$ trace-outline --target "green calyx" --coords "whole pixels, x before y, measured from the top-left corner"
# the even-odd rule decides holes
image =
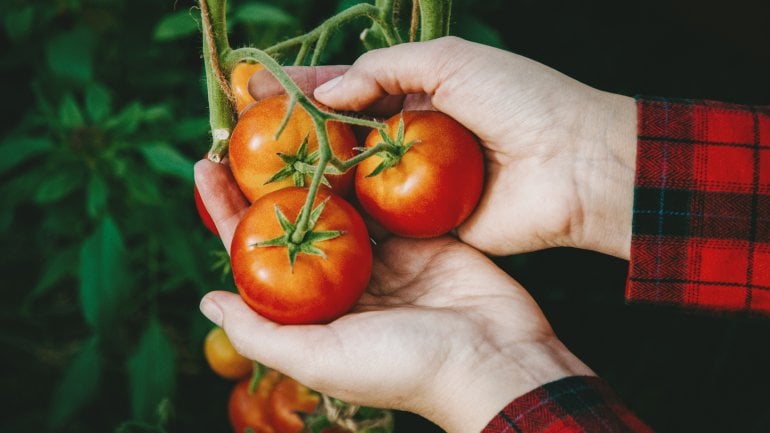
[[[317,232],[313,230],[318,221],[329,198],[327,198],[314,209],[310,215],[307,230],[302,236],[300,242],[293,242],[292,237],[297,228],[299,222],[300,216],[293,223],[287,219],[276,203],[275,208],[276,216],[285,234],[275,238],[254,244],[258,247],[286,247],[292,271],[298,255],[303,254],[314,255],[326,258],[326,254],[314,244],[336,238],[344,234],[344,231],[321,231]]]
[[[396,137],[391,137],[385,132],[384,128],[378,130],[383,142],[378,144],[384,145],[385,149],[376,154],[383,160],[367,177],[373,177],[388,169],[393,167],[399,164],[402,158],[411,148],[415,144],[420,140],[413,140],[404,144],[404,132],[405,128],[403,114],[399,121],[396,133]]]
[[[308,137],[307,135],[299,147],[296,154],[292,155],[281,153],[276,154],[286,165],[264,183],[267,184],[291,177],[295,186],[300,187],[305,187],[308,182],[307,179],[313,177],[317,168],[316,164],[319,159],[319,150],[308,154],[307,149]],[[328,166],[324,171],[324,175],[321,179],[321,183],[326,186],[332,188],[326,176],[329,175],[341,174],[341,172],[332,166]]]

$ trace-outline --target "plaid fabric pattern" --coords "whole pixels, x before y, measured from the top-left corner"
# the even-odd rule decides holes
[[[542,386],[514,400],[494,417],[481,433],[579,433],[584,432],[597,433],[610,432],[621,433],[632,432],[637,433],[653,431],[627,409],[618,398],[602,380],[596,377],[575,376],[562,379]]]
[[[647,302],[699,309],[739,311],[770,314],[770,107],[754,107],[706,101],[639,99],[638,104],[638,145],[630,269],[625,298],[631,302]]]

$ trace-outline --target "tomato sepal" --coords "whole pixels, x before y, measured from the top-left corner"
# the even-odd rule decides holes
[[[281,210],[278,204],[274,204],[275,214],[277,219],[284,233],[283,235],[264,241],[253,244],[257,247],[286,247],[292,271],[298,255],[303,254],[314,255],[327,258],[326,254],[319,248],[314,245],[316,243],[336,238],[345,234],[345,232],[340,230],[334,231],[326,231],[314,232],[313,229],[317,223],[330,197],[326,197],[311,213],[308,223],[308,228],[300,242],[293,242],[292,237],[297,228],[301,215],[298,215],[297,220],[292,223],[284,214]]]
[[[404,144],[405,126],[402,113],[398,124],[395,138],[390,137],[384,128],[378,130],[380,136],[382,140],[380,144],[384,144],[384,149],[376,154],[383,160],[367,177],[373,177],[378,175],[388,169],[397,166],[404,155],[416,144],[421,140],[413,140]]]
[[[305,187],[307,182],[306,177],[314,175],[318,166],[312,165],[318,162],[320,155],[318,150],[307,155],[307,146],[309,135],[306,135],[295,155],[288,154],[280,152],[276,154],[286,165],[277,172],[262,185],[266,185],[291,177],[294,185],[298,187]],[[341,171],[332,166],[328,166],[324,172],[326,174],[339,175]],[[331,184],[325,176],[321,176],[321,183],[328,188],[332,188]]]

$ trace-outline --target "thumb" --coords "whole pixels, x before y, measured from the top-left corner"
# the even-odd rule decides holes
[[[391,95],[422,94],[435,95],[446,78],[452,75],[453,69],[464,63],[455,61],[463,51],[463,46],[466,42],[454,37],[447,37],[425,42],[402,44],[387,48],[370,51],[361,56],[345,73],[316,88],[313,96],[321,103],[343,110],[361,111],[384,96]]]
[[[330,341],[330,332],[324,325],[280,325],[261,316],[251,309],[238,294],[224,291],[214,291],[205,295],[200,304],[200,308],[204,315],[217,325],[223,328],[236,351],[249,359],[255,360],[269,367],[274,368],[294,378],[307,386],[314,388],[322,376],[316,373],[325,366],[314,355],[321,355],[328,358],[319,348],[333,347]]]

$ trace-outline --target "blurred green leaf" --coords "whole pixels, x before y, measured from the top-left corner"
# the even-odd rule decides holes
[[[177,140],[181,142],[196,140],[200,140],[201,138],[205,138],[210,130],[210,125],[208,117],[199,117],[195,118],[186,118],[174,123],[172,126],[172,136]],[[205,144],[202,143],[201,148],[201,155],[205,154],[207,149],[204,150]]]
[[[504,43],[500,34],[497,30],[474,17],[466,14],[463,14],[458,17],[452,33],[455,33],[459,36],[471,41],[499,48],[504,48]]]
[[[198,33],[199,29],[198,21],[189,10],[184,10],[167,15],[156,25],[153,36],[156,41],[165,41],[183,38]]]
[[[160,202],[161,196],[157,180],[151,177],[147,176],[133,174],[129,174],[126,178],[126,187],[130,198],[144,204],[156,204]]]
[[[118,317],[121,307],[120,303],[126,297],[129,279],[124,244],[118,228],[110,216],[106,216],[91,236],[86,239],[80,250],[80,267],[79,265],[81,307],[87,323],[100,332],[107,331]]]
[[[111,94],[105,87],[97,83],[93,83],[86,88],[85,101],[86,110],[92,122],[99,123],[106,119],[111,112]]]
[[[298,25],[297,20],[291,15],[277,7],[266,3],[258,2],[242,3],[237,9],[233,17],[233,21],[250,24],[292,26]]]
[[[153,425],[145,424],[132,421],[128,421],[121,424],[116,428],[115,433],[167,433],[163,428]]]
[[[105,208],[109,191],[105,182],[100,176],[95,175],[90,178],[87,188],[86,207],[88,215],[93,218],[98,217]]]
[[[164,104],[160,104],[151,106],[144,109],[142,121],[151,122],[166,121],[173,120],[173,114],[171,110],[168,105]]]
[[[70,79],[83,83],[91,80],[93,74],[92,61],[93,35],[87,27],[77,27],[70,31],[60,34],[49,41],[46,47],[46,57],[48,65],[53,73],[63,78]]]
[[[71,94],[66,94],[62,99],[59,108],[59,119],[61,126],[65,129],[72,129],[84,126],[85,121],[81,111],[77,103]]]
[[[80,409],[86,405],[95,395],[100,382],[102,366],[101,356],[96,337],[91,337],[82,347],[71,362],[53,393],[52,405],[50,411],[48,421],[51,427],[56,427],[60,426]]]
[[[45,177],[38,186],[34,199],[36,203],[41,204],[51,203],[61,199],[70,194],[83,184],[84,180],[84,176],[83,172],[73,167],[63,167],[49,176]]]
[[[152,421],[156,416],[158,407],[163,401],[173,395],[176,381],[176,373],[175,354],[172,344],[167,338],[158,321],[153,318],[149,322],[147,327],[140,339],[136,349],[128,361],[129,386],[131,394],[132,412],[134,418],[146,422]]]
[[[43,273],[35,286],[28,295],[27,302],[32,301],[47,293],[47,291],[64,278],[74,276],[77,268],[78,256],[78,249],[75,245],[67,248],[60,250],[48,261],[43,269]]]
[[[150,143],[152,144],[143,145],[140,149],[144,155],[149,165],[158,172],[175,176],[185,180],[189,182],[193,182],[193,162],[184,156],[171,146],[165,143]]]
[[[190,242],[188,233],[178,228],[175,222],[171,221],[163,225],[163,229],[159,233],[162,239],[161,245],[168,264],[173,266],[173,273],[185,276],[189,282],[198,283],[205,280],[200,271],[201,267],[198,263],[199,261],[193,252],[190,247]]]
[[[5,13],[4,22],[6,31],[10,39],[14,41],[20,40],[29,34],[31,29],[34,16],[34,10],[33,6],[29,5],[19,10],[13,11]]]
[[[143,118],[143,108],[140,102],[132,102],[113,117],[110,118],[105,122],[104,129],[116,132],[116,133],[125,135],[133,133],[137,130]]]
[[[1,174],[35,156],[53,148],[53,142],[47,138],[41,137],[9,137],[0,144],[0,152],[3,156],[0,160],[0,174]]]

